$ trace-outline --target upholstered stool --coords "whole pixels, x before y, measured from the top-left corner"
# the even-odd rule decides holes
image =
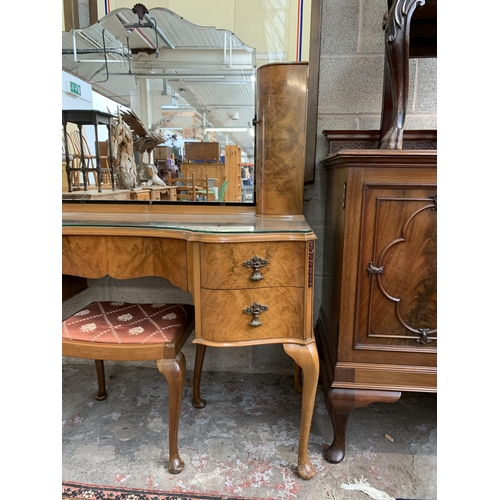
[[[91,303],[62,322],[62,355],[95,360],[98,382],[98,391],[94,399],[102,400],[107,398],[103,360],[155,360],[159,371],[166,377],[169,393],[169,461],[168,470],[172,473],[180,473],[185,466],[178,453],[178,431],[186,365],[185,358],[181,350],[194,328],[194,306],[179,304],[139,304],[105,301]],[[197,389],[199,392],[199,381],[203,359],[197,361]],[[199,401],[201,397],[197,394],[192,399]]]

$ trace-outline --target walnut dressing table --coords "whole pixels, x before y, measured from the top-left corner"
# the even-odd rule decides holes
[[[315,471],[308,457],[308,442],[319,371],[319,363],[312,327],[314,242],[316,238],[304,219],[259,218],[249,211],[224,215],[206,214],[208,207],[203,207],[205,214],[166,214],[150,213],[142,208],[140,213],[95,212],[76,210],[80,205],[64,205],[62,228],[62,274],[92,278],[100,278],[107,275],[119,279],[147,276],[160,276],[193,295],[196,318],[196,344],[215,347],[244,346],[282,342],[285,351],[303,370],[302,410],[298,458],[298,474],[305,479],[314,477]]]
[[[260,67],[257,74],[259,101],[257,108],[256,156],[259,180],[255,207],[247,204],[219,206],[189,202],[159,204],[138,202],[106,203],[63,203],[62,228],[62,274],[92,278],[111,277],[121,279],[149,276],[165,277],[174,285],[192,294],[195,308],[195,343],[203,355],[206,346],[223,347],[282,343],[285,351],[303,371],[302,403],[297,472],[304,479],[313,478],[315,470],[308,457],[308,443],[319,372],[319,362],[313,330],[313,292],[315,236],[302,215],[308,64],[274,64]]]

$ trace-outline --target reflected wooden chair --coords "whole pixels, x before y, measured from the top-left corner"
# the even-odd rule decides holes
[[[101,168],[101,187],[112,187],[111,176],[111,168],[109,156],[109,145],[108,141],[101,142],[100,140],[99,145],[99,157]]]
[[[91,153],[87,140],[79,131],[75,129],[68,134],[75,152],[75,168],[96,169],[94,162],[97,157]],[[84,171],[80,172],[73,172],[78,178],[78,187],[81,181],[80,174],[84,174],[86,177],[87,187],[90,183],[89,176],[89,171]],[[97,175],[96,170],[92,170],[94,185],[97,186]]]
[[[167,171],[165,176],[164,179],[165,183],[169,186],[177,186],[179,179],[178,177],[173,178],[171,172],[169,171]]]
[[[68,152],[70,156],[70,167],[73,169],[80,169],[82,164],[80,148],[75,142],[74,134],[69,133],[67,136]],[[73,190],[74,189],[80,189],[83,182],[82,171],[72,170],[70,177]],[[89,184],[88,177],[88,171],[87,174],[87,185]]]
[[[218,179],[216,178],[210,178],[207,173],[204,178],[195,178],[195,183],[197,187],[196,192],[196,196],[202,198],[202,201],[218,201],[218,190],[219,192]]]
[[[155,360],[159,371],[166,377],[169,399],[169,456],[168,471],[174,474],[181,472],[184,466],[178,450],[178,431],[185,378],[186,360],[181,350],[194,328],[194,306],[185,304],[139,304],[119,302],[103,301],[91,303],[62,322],[62,355],[95,360],[98,384],[98,390],[94,397],[98,402],[108,397],[106,386],[103,360]],[[195,365],[195,381],[193,385],[193,403],[196,408],[203,408],[207,402],[199,397],[200,382],[204,353],[197,347]]]
[[[187,177],[178,179],[178,191],[177,195],[179,199],[187,201],[217,201],[218,197],[218,179],[214,178],[209,178],[208,174],[201,178],[196,178],[194,173]]]
[[[66,176],[66,143],[67,145],[69,162],[70,168],[76,168],[77,162],[79,161],[76,157],[76,151],[73,144],[73,141],[69,134],[66,134],[66,142],[65,139],[64,130],[62,136],[62,157],[63,171]],[[75,171],[71,171],[70,178],[72,189],[79,188],[80,182],[80,172]]]
[[[194,173],[190,176],[183,177],[177,179],[177,200],[182,201],[196,201],[196,188],[195,177]]]

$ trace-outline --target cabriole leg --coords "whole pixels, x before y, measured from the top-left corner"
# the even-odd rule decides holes
[[[180,473],[184,467],[184,463],[179,456],[178,445],[178,432],[182,399],[185,377],[186,361],[183,353],[180,351],[175,359],[162,359],[157,361],[157,366],[159,370],[165,377],[167,381],[169,392],[169,460],[168,471],[174,474]]]
[[[345,455],[346,433],[348,421],[351,412],[356,408],[365,407],[370,404],[376,402],[392,403],[398,401],[402,392],[356,389],[331,388],[326,395],[326,402],[334,432],[334,439],[332,445],[325,451],[325,459],[332,463],[339,463],[344,459]]]
[[[319,373],[319,360],[315,342],[307,345],[289,344],[284,344],[284,350],[301,368],[303,373],[302,390],[302,405],[300,431],[298,454],[298,466],[297,471],[300,477],[304,479],[309,479],[315,476],[316,470],[309,460],[308,451],[308,444],[313,413]]]

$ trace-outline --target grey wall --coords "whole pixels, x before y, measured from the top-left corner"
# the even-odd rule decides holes
[[[315,323],[321,302],[323,259],[322,250],[326,179],[326,174],[321,162],[328,153],[328,143],[321,131],[330,129],[369,130],[379,129],[382,100],[384,38],[382,28],[382,19],[386,10],[387,0],[323,0],[317,138],[315,182],[304,187],[304,215],[318,238],[315,267]],[[109,300],[136,301],[138,296],[143,301],[182,301],[193,303],[190,294],[174,287],[168,282],[159,278],[145,278],[121,281],[106,278],[99,280],[89,280],[89,289],[63,304],[63,319],[93,300]],[[293,373],[294,368],[293,361],[285,354],[280,344],[254,347],[207,349],[204,369],[217,371],[275,373]],[[437,63],[436,59],[411,60],[409,100],[405,129],[437,129],[437,123]],[[188,342],[184,350],[188,369],[192,369],[194,361],[194,346]],[[65,362],[88,362],[84,360],[65,359]],[[154,366],[154,363],[145,362],[137,364]]]

